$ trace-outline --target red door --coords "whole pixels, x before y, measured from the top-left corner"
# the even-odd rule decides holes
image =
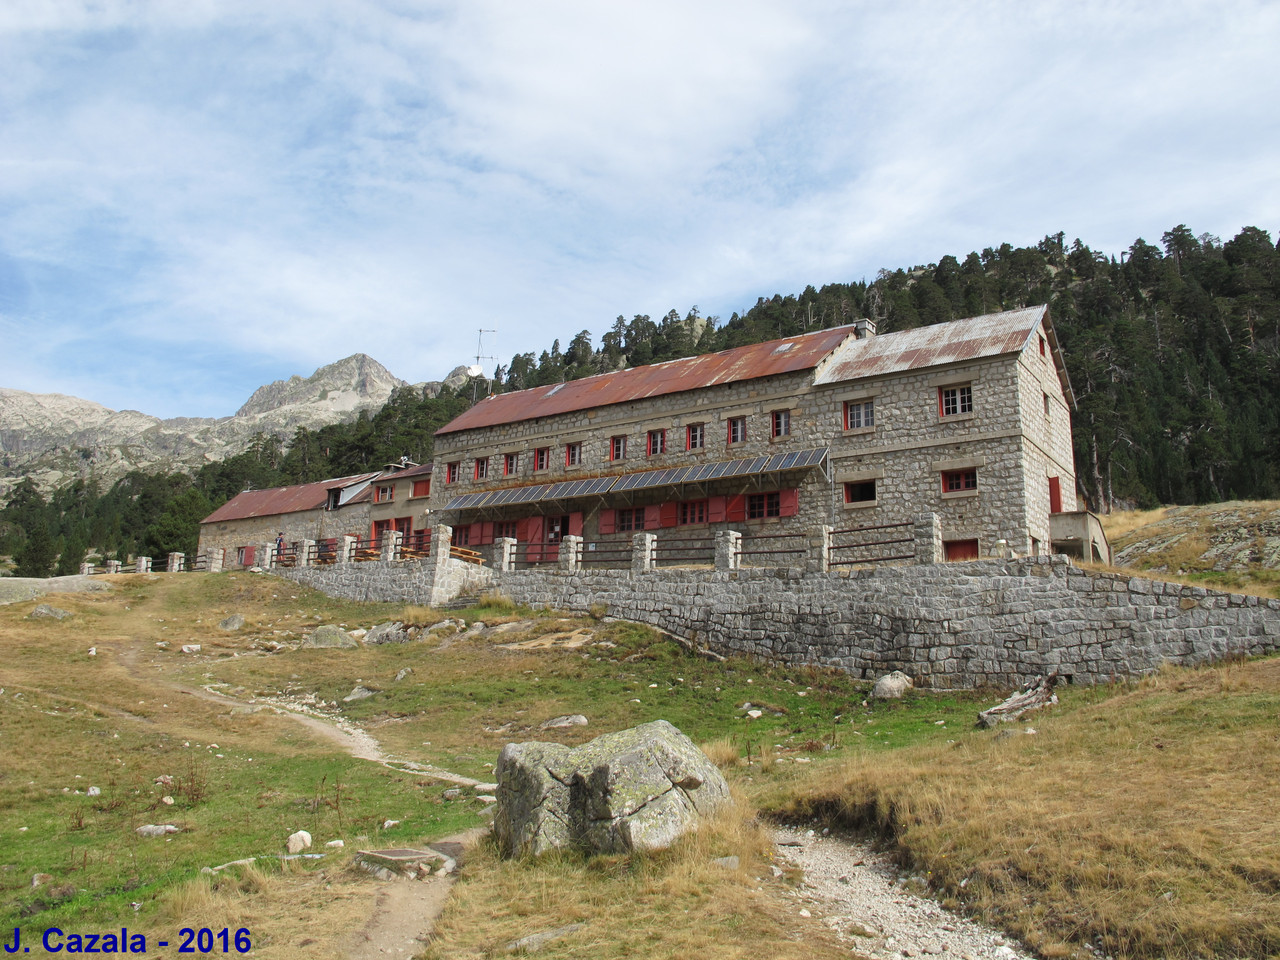
[[[1059,477],[1048,477],[1050,513],[1062,513],[1062,501]]]

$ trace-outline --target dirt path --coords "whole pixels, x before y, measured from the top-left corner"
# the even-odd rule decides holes
[[[846,837],[816,835],[814,831],[784,826],[775,833],[779,856],[804,870],[805,882],[792,892],[802,910],[817,918],[859,953],[876,958],[944,956],[964,960],[1032,960],[1033,954],[999,931],[950,912],[934,900],[908,892],[904,879],[888,858],[863,841]]]

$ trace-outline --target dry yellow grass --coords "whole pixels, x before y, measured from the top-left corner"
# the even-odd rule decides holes
[[[1109,541],[1114,543],[1137,529],[1165,519],[1173,508],[1164,506],[1149,510],[1117,511],[1100,516],[1101,523]]]
[[[782,808],[886,831],[895,838],[902,859],[927,877],[940,892],[997,921],[1049,956],[1067,956],[1075,945],[1098,938],[1113,957],[1262,957],[1280,954],[1280,826],[1274,812],[1280,805],[1280,659],[1193,671],[1172,670],[1108,697],[1104,691],[1077,692],[1074,707],[1032,716],[1035,735],[1024,734],[1027,722],[1002,731],[969,734],[950,746],[911,749],[850,760],[841,774],[811,783]]]
[[[813,960],[851,956],[816,922],[799,928],[770,888],[783,881],[773,881],[768,863],[773,849],[770,836],[739,797],[738,807],[661,855],[626,857],[547,856],[537,860],[502,861],[491,846],[483,848],[469,861],[426,957],[430,960],[501,955],[506,944],[523,937],[576,923],[585,925],[579,931],[543,946],[538,955],[547,958],[685,958]],[[740,857],[741,868],[734,874],[713,863],[712,859],[733,854]]]

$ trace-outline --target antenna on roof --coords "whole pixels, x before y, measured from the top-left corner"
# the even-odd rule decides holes
[[[486,386],[486,397],[491,391],[491,385],[489,380],[483,377],[483,366],[480,361],[487,359],[498,360],[496,356],[484,355],[482,342],[484,333],[496,333],[496,330],[484,329],[478,329],[476,361],[475,365],[468,369],[468,374],[472,377],[473,391],[473,404],[477,399],[477,393],[479,380],[484,379]]]

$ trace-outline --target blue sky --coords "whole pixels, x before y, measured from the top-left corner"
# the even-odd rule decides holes
[[[501,362],[589,329],[597,342],[616,316],[699,308],[724,319],[766,297],[1007,242],[1026,245],[1059,230],[1113,254],[1180,223],[1228,238],[1246,224],[1280,230],[1280,5],[1273,3],[781,3],[416,2],[176,0],[8,0],[0,6],[0,386],[71,395],[168,417],[229,415],[258,385],[364,351],[410,382],[438,378],[474,353],[478,327]]]

